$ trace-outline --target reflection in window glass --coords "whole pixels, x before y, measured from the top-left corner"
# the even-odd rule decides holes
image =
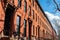
[[[20,20],[21,20],[20,16],[17,16],[16,23],[17,27],[16,25],[16,32],[19,33],[20,31]]]

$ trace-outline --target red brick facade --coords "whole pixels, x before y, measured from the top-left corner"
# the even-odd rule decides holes
[[[43,11],[37,0],[5,0],[7,1],[2,0],[1,2],[0,0],[0,34],[2,31],[4,36],[8,36],[9,38],[9,36],[14,38],[14,40],[17,36],[18,40],[20,37],[21,40],[25,39],[23,40],[57,40],[56,37],[56,33],[49,21]]]

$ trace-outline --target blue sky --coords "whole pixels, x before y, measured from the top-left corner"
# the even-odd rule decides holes
[[[41,5],[45,12],[46,11],[53,12],[54,13],[56,9],[56,6],[54,2],[52,1],[54,0],[39,0],[40,5]]]
[[[60,30],[60,11],[58,11],[56,5],[53,1],[53,0],[38,0],[42,8],[49,19],[52,25],[58,34],[58,30]],[[58,6],[60,6],[60,0],[55,0],[57,2]],[[60,7],[59,7],[59,8],[60,8]]]

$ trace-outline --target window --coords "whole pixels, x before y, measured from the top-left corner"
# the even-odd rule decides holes
[[[38,37],[40,37],[40,27],[38,27]]]
[[[38,17],[38,25],[39,23],[39,15]]]
[[[35,32],[34,26],[33,24],[32,29],[32,33],[34,36],[34,30]]]
[[[34,9],[32,12],[33,20],[34,18]]]
[[[35,3],[35,8],[37,11],[37,5]]]
[[[43,30],[43,36],[45,36],[45,30]]]
[[[39,17],[39,24],[41,25],[40,21],[41,21]]]
[[[37,35],[37,26],[36,28],[36,37]]]
[[[37,20],[37,13],[36,15],[36,22]]]
[[[24,18],[24,37],[26,37],[26,24],[27,22]]]
[[[39,13],[38,9],[39,10],[38,4],[37,6],[37,10]]]
[[[26,0],[24,0],[24,12],[27,12],[27,4]]]
[[[20,25],[21,17],[19,16],[17,16],[16,23],[17,27],[16,28],[16,33],[19,34],[20,34]]]
[[[35,34],[35,29],[33,24],[33,34]]]
[[[29,5],[29,14],[27,15],[31,16],[31,7]]]
[[[34,0],[32,0],[32,4],[34,7]]]
[[[48,38],[48,32],[46,30],[46,35]]]
[[[18,0],[18,6],[21,7],[21,0]]]

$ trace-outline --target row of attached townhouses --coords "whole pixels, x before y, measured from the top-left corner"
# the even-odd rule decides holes
[[[57,37],[56,32],[52,26],[50,22],[42,9],[38,1],[39,0],[0,0],[0,40],[57,40]]]

